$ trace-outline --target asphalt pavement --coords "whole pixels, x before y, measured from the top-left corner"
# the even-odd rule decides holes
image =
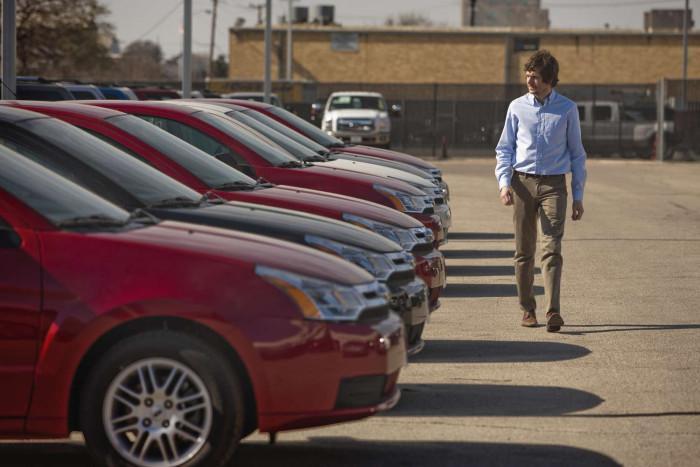
[[[700,164],[590,159],[583,221],[567,221],[563,252],[562,314],[567,323],[560,333],[547,333],[543,327],[528,329],[520,327],[512,265],[513,246],[511,210],[499,204],[493,168],[495,160],[488,158],[439,161],[452,190],[453,227],[445,249],[449,285],[425,332],[427,346],[403,371],[400,380],[402,399],[392,411],[363,421],[279,434],[277,444],[269,445],[265,436],[256,434],[243,441],[234,461],[237,466],[590,466],[693,466],[700,460],[700,178]],[[79,435],[64,442],[0,443],[0,466],[90,466]],[[540,274],[535,278],[539,296],[544,293]]]

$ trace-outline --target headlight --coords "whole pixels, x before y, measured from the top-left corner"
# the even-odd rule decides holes
[[[410,213],[422,213],[426,209],[432,207],[432,202],[424,196],[416,196],[386,187],[382,185],[377,184],[372,187],[377,191],[389,199],[397,210]]]
[[[323,130],[328,131],[332,131],[332,119],[328,119],[323,121]]]
[[[387,117],[380,117],[376,119],[376,126],[378,131],[387,132],[390,130],[390,119]]]
[[[373,231],[399,244],[405,251],[410,251],[414,248],[416,244],[433,243],[434,240],[432,230],[426,227],[418,227],[409,229],[405,229],[351,214],[345,213],[341,216],[345,221],[353,224]]]
[[[354,247],[324,238],[312,235],[306,235],[304,240],[310,245],[332,254],[338,255],[347,260],[366,270],[379,280],[386,280],[395,270],[393,263],[386,255],[374,253],[363,249]]]
[[[365,284],[353,286],[347,286],[321,280],[278,269],[258,265],[255,270],[257,275],[276,287],[288,296],[299,308],[305,318],[315,320],[342,321],[354,321],[358,319],[364,310],[388,306],[388,289],[383,285],[375,281]]]

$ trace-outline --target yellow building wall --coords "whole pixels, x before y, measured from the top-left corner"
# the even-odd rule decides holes
[[[505,82],[506,60],[510,60],[509,81],[517,83],[523,80],[522,69],[531,52],[512,53],[506,58],[507,36],[503,34],[432,33],[424,31],[412,33],[358,32],[359,51],[353,52],[331,50],[331,31],[294,31],[294,79],[320,82],[389,83],[471,83],[496,84]],[[540,48],[548,48],[560,61],[560,80],[562,84],[622,84],[651,83],[663,78],[680,78],[682,71],[681,36],[664,36],[605,34],[573,34],[540,34]],[[262,30],[249,29],[230,33],[229,80],[262,80],[264,51]],[[284,79],[284,61],[281,75],[279,58],[285,58],[285,31],[278,30],[273,33],[272,79]],[[700,78],[700,35],[692,34],[689,41],[689,78]]]

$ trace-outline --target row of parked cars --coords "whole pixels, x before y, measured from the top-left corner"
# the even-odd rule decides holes
[[[268,433],[357,419],[394,407],[399,398],[397,379],[408,358],[424,348],[423,329],[445,286],[445,263],[439,249],[451,224],[448,188],[436,166],[407,154],[345,144],[281,108],[252,101],[211,99],[158,102],[99,100],[64,102],[2,101],[0,107],[0,367],[4,397],[0,399],[0,433],[5,437],[59,437],[81,430],[95,462],[102,465],[173,466],[219,466],[229,461],[239,440],[256,430]]]

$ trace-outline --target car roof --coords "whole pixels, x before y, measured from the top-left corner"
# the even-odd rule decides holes
[[[337,92],[333,92],[329,97],[340,96],[344,96],[348,95],[353,96],[357,96],[380,97],[384,96],[380,93],[376,92],[358,91],[339,91]]]
[[[0,105],[0,122],[7,123],[15,123],[26,120],[40,118],[50,118],[45,115],[40,113],[35,112],[14,107],[9,105]]]
[[[17,106],[32,106],[37,108],[37,112],[41,112],[38,108],[45,108],[48,110],[55,110],[65,114],[76,115],[99,119],[104,119],[118,115],[123,115],[125,113],[111,109],[81,104],[82,101],[59,101],[55,102],[37,101],[8,101],[9,104]]]

